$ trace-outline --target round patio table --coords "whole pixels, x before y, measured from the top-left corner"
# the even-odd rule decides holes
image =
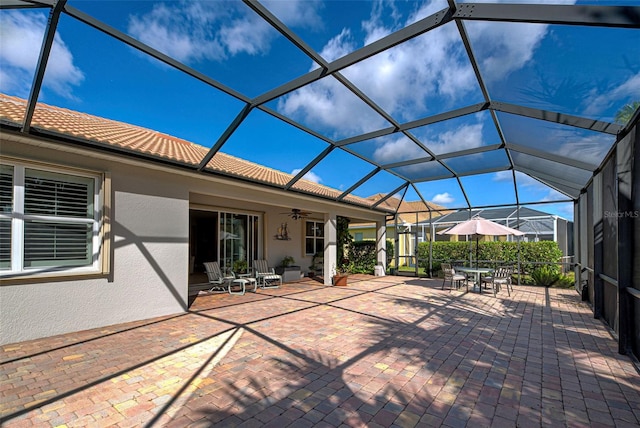
[[[474,289],[477,287],[480,294],[482,289],[480,281],[480,275],[484,273],[485,274],[494,272],[494,268],[474,267],[453,266],[456,272],[463,272],[469,274],[474,274]]]

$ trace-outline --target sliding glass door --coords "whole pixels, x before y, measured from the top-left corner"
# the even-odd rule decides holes
[[[223,271],[234,270],[234,264],[239,261],[245,261],[247,266],[251,266],[253,260],[258,258],[259,238],[258,228],[259,226],[258,216],[253,215],[219,212],[219,259],[220,265]]]

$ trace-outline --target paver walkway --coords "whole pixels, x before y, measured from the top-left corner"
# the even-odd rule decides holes
[[[636,427],[640,425],[640,377],[629,357],[618,355],[616,341],[574,291],[520,286],[510,298],[502,291],[497,297],[440,289],[441,281],[395,277],[352,276],[348,287],[325,287],[313,282],[301,282],[242,296],[216,295],[198,296],[188,313],[4,346],[0,355],[0,418],[5,427],[38,426],[137,426],[252,427],[425,426],[474,427],[605,426]]]

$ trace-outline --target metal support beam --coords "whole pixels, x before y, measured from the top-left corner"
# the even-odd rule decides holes
[[[16,0],[0,0],[0,10],[7,9],[5,10],[16,9],[23,9],[42,8],[46,8],[53,7],[56,2],[53,0],[26,1]]]
[[[253,108],[253,106],[249,104],[246,104],[233,121],[227,128],[212,147],[209,151],[203,158],[198,166],[197,170],[202,171],[206,167],[209,162],[226,142],[235,131],[246,118],[249,114]]]
[[[285,185],[285,190],[289,189],[297,182],[301,179],[314,167],[334,150],[336,147],[331,145],[326,148],[300,171],[298,174]]]
[[[623,127],[617,124],[606,122],[560,113],[526,107],[503,102],[498,102],[492,101],[488,109],[517,115],[551,122],[608,134],[616,135],[621,131]]]
[[[374,208],[378,207],[381,203],[385,201],[399,192],[404,188],[408,187],[409,183],[410,182],[405,182],[392,191],[388,193],[374,204],[371,206]]]
[[[326,71],[328,65],[324,58],[323,58],[318,54],[313,49],[294,33],[266,8],[262,4],[255,0],[243,0],[243,2],[264,20],[277,30],[281,34],[286,38],[300,50],[303,52]]]
[[[483,103],[479,103],[442,113],[402,124],[399,129],[401,131],[409,130],[415,128],[420,127],[439,122],[479,112],[488,109],[489,105],[488,101]]]
[[[593,6],[530,4],[492,4],[467,3],[459,4],[453,19],[488,21],[494,21],[573,25],[628,28],[640,28],[640,7],[634,6]]]
[[[595,165],[552,153],[539,150],[534,148],[507,142],[507,148],[508,150],[529,155],[546,160],[559,163],[576,168],[592,172],[598,167]]]
[[[32,83],[23,121],[21,132],[28,133],[30,129],[33,116],[36,106],[50,54],[54,40],[60,15],[67,0],[59,0],[54,5],[50,12],[41,48],[39,55],[34,78]]]
[[[377,167],[374,169],[369,173],[341,194],[337,199],[339,201],[343,200],[344,198],[350,194],[357,188],[365,182],[367,181],[379,172],[382,169],[379,167]]]

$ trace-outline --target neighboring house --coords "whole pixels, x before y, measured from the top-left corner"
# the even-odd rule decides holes
[[[460,237],[437,233],[457,224],[463,222],[476,215],[503,225],[520,230],[526,234],[523,238],[505,237],[480,237],[486,241],[499,239],[504,240],[522,239],[526,241],[541,241],[545,240],[557,242],[564,256],[573,256],[573,223],[559,216],[526,207],[520,207],[518,211],[515,207],[466,210],[456,211],[428,221],[424,221],[417,224],[419,240],[428,240],[432,233],[436,241],[455,241]]]
[[[414,225],[446,214],[452,211],[437,204],[430,202],[425,203],[421,201],[401,201],[397,198],[392,197],[382,202],[381,206],[385,209],[398,212],[397,216],[388,216],[386,226],[386,236],[388,240],[394,241],[394,251],[398,258],[398,265],[406,266],[411,264],[415,249]],[[351,223],[349,230],[355,241],[370,240],[376,240],[376,225],[372,223]],[[374,202],[378,201],[385,195],[377,194],[367,198]],[[395,266],[395,256],[390,265]]]
[[[385,213],[371,209],[371,200],[349,196],[346,204],[330,200],[343,192],[304,180],[294,183],[295,193],[281,189],[294,176],[218,152],[198,172],[198,165],[210,149],[144,128],[38,103],[28,133],[20,132],[27,102],[16,97],[0,95],[0,146],[0,343],[10,343],[187,311],[189,274],[202,268],[202,262],[218,260],[227,269],[237,260],[265,259],[274,267],[286,256],[293,256],[304,272],[316,251],[324,251],[324,283],[329,284],[335,258],[336,215],[378,225],[379,240],[384,243]],[[297,220],[286,214],[296,207],[311,214]],[[378,263],[385,264],[384,249],[380,247]]]
[[[513,228],[517,228],[527,234],[522,238],[526,241],[548,240],[557,242],[564,256],[573,256],[573,223],[561,217],[526,207],[520,207],[519,212],[514,207],[452,211],[436,204],[430,203],[431,219],[428,211],[416,212],[425,209],[425,205],[422,201],[412,202],[404,202],[400,204],[397,220],[392,217],[387,219],[387,239],[395,241],[395,249],[399,266],[414,266],[415,261],[414,256],[417,243],[422,242],[428,242],[433,235],[433,241],[455,241],[466,238],[448,235],[439,235],[438,232],[464,221],[468,220],[471,216],[477,215]],[[350,224],[350,232],[356,241],[361,240],[375,240],[375,224]],[[400,201],[390,198],[389,207],[395,209]],[[509,239],[513,237],[481,237],[480,240]],[[379,195],[375,195],[371,199],[376,201]],[[390,265],[395,267],[395,259]]]

